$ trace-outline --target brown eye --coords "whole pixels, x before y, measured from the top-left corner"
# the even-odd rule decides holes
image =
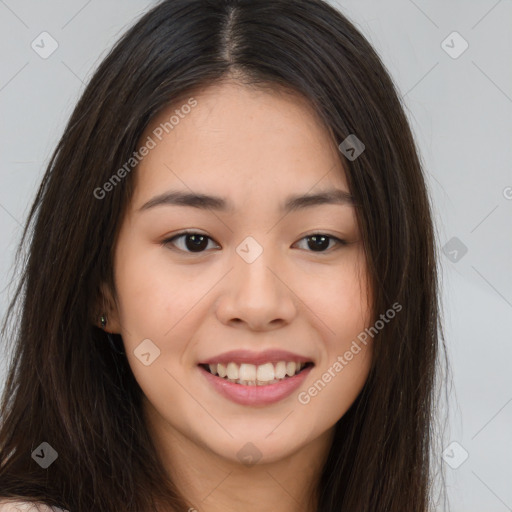
[[[201,233],[193,232],[183,232],[161,242],[163,246],[173,245],[179,250],[187,253],[202,253],[207,249],[209,241],[214,241],[210,237]],[[335,245],[346,245],[347,242],[336,237],[325,234],[316,233],[302,238],[301,241],[306,240],[308,250],[311,252],[326,252],[333,248],[330,243],[335,241]],[[183,239],[183,243],[179,246],[176,241]]]
[[[183,239],[183,244],[177,249],[184,252],[188,252],[197,253],[204,252],[208,245],[208,241],[213,240],[206,235],[200,233],[192,232],[183,232],[163,241],[162,245],[166,246],[170,244],[177,245],[175,242],[176,240]]]
[[[307,247],[313,252],[327,252],[326,249],[328,249],[331,241],[335,241],[339,245],[346,245],[346,241],[340,239],[336,237],[324,234],[318,233],[317,234],[309,235],[300,240],[307,240]]]

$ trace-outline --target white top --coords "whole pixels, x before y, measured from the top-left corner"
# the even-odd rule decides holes
[[[41,503],[33,504],[29,502],[23,501],[16,501],[11,498],[7,499],[3,498],[5,499],[0,499],[0,512],[58,512],[56,511],[62,512],[62,510],[54,507],[50,507]]]

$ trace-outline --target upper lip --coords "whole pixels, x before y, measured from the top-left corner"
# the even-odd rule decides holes
[[[276,363],[280,361],[304,363],[312,362],[312,359],[304,356],[287,351],[270,349],[260,352],[255,352],[247,350],[235,350],[223,353],[202,361],[197,364],[227,364],[231,362],[238,364],[250,364],[259,365],[270,362],[272,363]]]

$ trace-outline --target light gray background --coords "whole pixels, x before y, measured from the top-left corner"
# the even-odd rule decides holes
[[[512,179],[511,161],[512,107],[512,0],[439,1],[401,0],[342,0],[330,3],[340,8],[362,31],[379,52],[402,93],[425,166],[435,210],[440,249],[455,236],[467,247],[467,253],[454,262],[442,254],[444,322],[456,393],[450,398],[451,421],[444,448],[454,441],[460,445],[445,454],[451,509],[455,512],[493,512],[512,511],[512,353],[511,336],[512,302]],[[5,315],[15,246],[44,169],[69,116],[91,73],[120,35],[155,3],[142,0],[84,0],[39,2],[23,0],[0,0],[1,55],[0,86],[1,131],[0,192],[0,314]],[[59,42],[57,51],[44,60],[31,48],[31,42],[45,30]],[[457,53],[463,41],[448,37],[455,30],[470,44],[466,51],[454,59],[444,49]],[[6,351],[1,355],[0,382],[5,382]],[[470,456],[456,469],[451,468],[461,462],[464,449]]]

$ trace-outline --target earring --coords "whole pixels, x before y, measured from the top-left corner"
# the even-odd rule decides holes
[[[106,315],[104,314],[102,314],[100,318],[101,327],[104,329],[107,323]]]

